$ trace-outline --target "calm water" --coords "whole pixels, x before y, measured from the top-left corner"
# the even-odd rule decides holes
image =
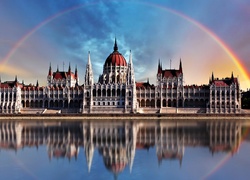
[[[205,121],[153,121],[135,121],[103,122],[96,121],[88,122],[50,122],[27,122],[20,121],[14,122],[0,122],[0,169],[1,179],[118,179],[233,179],[249,179],[250,173],[250,157],[249,128],[246,122],[237,120]]]

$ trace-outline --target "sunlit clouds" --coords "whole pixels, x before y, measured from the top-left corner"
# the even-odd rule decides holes
[[[34,2],[29,0],[24,3],[17,1],[3,1],[0,10],[0,19],[2,24],[0,28],[0,74],[2,81],[12,79],[16,75],[24,79],[26,83],[35,83],[37,78],[44,86],[50,62],[55,70],[58,65],[62,71],[64,63],[67,70],[70,61],[73,69],[77,65],[81,85],[83,82],[88,53],[90,51],[95,81],[102,72],[103,65],[107,57],[113,50],[114,37],[117,38],[119,51],[128,61],[129,51],[132,50],[136,81],[146,81],[148,77],[151,83],[155,83],[158,60],[161,59],[164,68],[170,68],[170,59],[172,60],[171,67],[177,69],[181,58],[183,65],[185,84],[207,84],[213,71],[215,76],[221,78],[231,76],[232,71],[240,80],[241,88],[245,89],[250,87],[248,76],[250,71],[249,57],[250,41],[249,35],[250,28],[249,19],[250,14],[245,11],[250,5],[249,1],[229,2],[225,0],[218,2],[200,2],[192,1],[179,3],[175,1],[135,1],[99,1],[91,2],[79,1],[61,3],[47,0]],[[233,54],[237,55],[238,60],[225,51],[225,47],[229,47]],[[215,36],[220,38],[217,42]]]

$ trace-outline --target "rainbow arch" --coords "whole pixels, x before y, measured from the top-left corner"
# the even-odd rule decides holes
[[[250,76],[241,61],[229,46],[212,31],[208,28],[197,21],[186,15],[180,12],[170,8],[163,6],[161,6],[157,4],[151,3],[145,1],[137,2],[139,1],[135,2],[126,2],[129,3],[135,3],[161,9],[171,13],[182,18],[186,20],[197,27],[204,32],[216,42],[226,53],[231,59],[242,74],[244,79],[249,81],[248,85],[250,86]],[[40,23],[32,29],[15,43],[13,47],[0,62],[1,62],[2,66],[4,66],[19,47],[33,34],[42,27],[57,18],[63,15],[71,12],[81,8],[85,8],[86,7],[95,5],[99,3],[100,2],[93,2],[91,3],[87,3],[71,7],[51,16],[46,19]]]

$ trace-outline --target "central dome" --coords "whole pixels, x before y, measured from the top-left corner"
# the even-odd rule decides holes
[[[127,63],[124,57],[118,52],[118,48],[117,43],[115,38],[114,50],[113,53],[110,54],[107,58],[105,62],[104,66],[127,66]]]

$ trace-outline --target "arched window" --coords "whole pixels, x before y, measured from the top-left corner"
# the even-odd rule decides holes
[[[111,92],[109,88],[107,91],[107,96],[110,97],[111,96]]]
[[[120,96],[120,89],[117,89],[117,96]]]
[[[220,92],[218,90],[217,92],[217,96],[220,96]]]
[[[130,90],[129,92],[129,96],[132,96],[132,92]]]
[[[115,89],[112,89],[112,95],[114,98],[115,94]]]
[[[125,96],[125,89],[122,89],[122,96]]]
[[[93,89],[93,95],[95,98],[96,94],[96,89]]]
[[[101,96],[101,91],[102,90],[98,89],[98,96]]]
[[[106,96],[106,89],[103,89],[102,92],[102,96]]]

